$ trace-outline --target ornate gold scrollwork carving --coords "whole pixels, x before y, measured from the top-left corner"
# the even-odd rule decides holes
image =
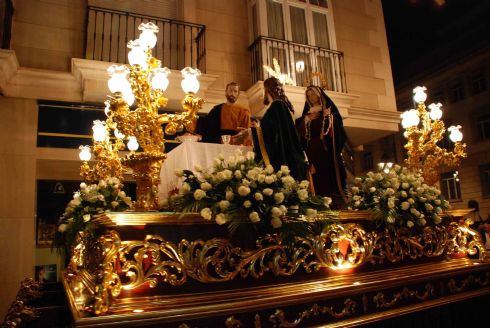
[[[446,251],[448,255],[455,254],[463,252],[467,254],[472,256],[478,254],[478,259],[482,262],[486,257],[486,252],[482,237],[480,233],[469,226],[470,222],[466,221],[464,223],[452,222],[449,224],[448,231],[449,237],[448,241],[446,245]]]
[[[17,294],[15,301],[11,305],[5,317],[1,327],[13,327],[11,328],[22,326],[27,322],[35,319],[38,315],[35,310],[28,306],[26,306],[26,303],[42,296],[41,292],[42,284],[43,283],[34,281],[32,278],[27,278],[21,282],[21,286]]]
[[[373,301],[377,308],[390,308],[403,299],[411,298],[415,298],[419,300],[426,300],[434,294],[434,286],[430,283],[425,284],[425,290],[421,292],[404,287],[401,292],[395,293],[391,301],[387,301],[383,292],[379,292],[373,297]]]
[[[343,307],[339,312],[336,312],[333,306],[321,306],[317,304],[313,304],[311,308],[304,311],[300,313],[298,318],[291,322],[286,319],[285,311],[277,309],[274,314],[269,317],[269,321],[272,325],[272,327],[296,327],[301,324],[304,320],[314,316],[329,315],[336,319],[346,318],[345,317],[353,315],[356,311],[356,307],[357,303],[348,297],[344,302]]]
[[[456,280],[452,277],[448,282],[448,287],[450,292],[453,293],[458,293],[463,291],[468,288],[466,287],[477,285],[481,287],[484,287],[488,285],[490,281],[490,272],[486,272],[484,276],[485,277],[475,277],[474,275],[470,275],[466,278],[462,280],[461,284],[458,287]]]

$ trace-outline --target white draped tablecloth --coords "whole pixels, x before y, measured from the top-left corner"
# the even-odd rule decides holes
[[[215,158],[216,158],[221,154],[226,158],[235,154],[236,150],[241,149],[244,155],[248,151],[252,151],[251,147],[231,145],[194,142],[186,141],[167,153],[167,157],[162,166],[160,174],[161,183],[160,184],[158,197],[161,200],[167,199],[171,191],[181,186],[181,179],[175,175],[175,170],[185,169],[195,171],[194,166],[199,165],[204,169],[212,166]]]

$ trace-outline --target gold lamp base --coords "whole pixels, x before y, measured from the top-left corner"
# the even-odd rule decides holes
[[[147,211],[158,210],[159,208],[157,193],[158,193],[158,187],[160,183],[160,170],[166,155],[162,153],[158,153],[154,154],[150,153],[132,153],[122,159],[123,166],[133,169],[133,177],[135,178],[137,189],[137,199],[133,206],[136,210]]]

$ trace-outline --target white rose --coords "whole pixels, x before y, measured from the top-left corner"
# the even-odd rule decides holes
[[[251,222],[256,223],[258,223],[260,221],[260,217],[258,213],[254,211],[249,214],[249,219],[250,217]]]
[[[423,226],[427,225],[426,224],[426,220],[422,218],[421,218],[417,221],[418,225]]]
[[[376,188],[374,187],[370,187],[369,190],[372,194],[373,193],[376,191]]]
[[[405,182],[403,182],[401,186],[402,186],[403,189],[408,189],[409,187],[409,183]]]
[[[351,188],[352,192],[355,194],[359,193],[359,188],[356,186],[355,186]]]
[[[278,217],[282,215],[282,212],[280,208],[276,207],[272,207],[271,211],[271,215],[274,217]]]
[[[300,200],[301,201],[305,201],[308,197],[308,191],[304,189],[301,189],[297,191],[298,197]]]
[[[225,180],[229,180],[232,179],[233,175],[233,172],[230,170],[227,169],[223,171],[223,172],[225,179]]]
[[[415,208],[411,208],[410,211],[410,213],[417,217],[421,217],[420,216],[421,213],[417,210]]]
[[[69,204],[71,206],[75,207],[81,204],[81,202],[80,198],[76,198],[72,200],[71,200]]]
[[[287,212],[288,211],[286,206],[282,205],[279,206],[279,207],[282,212],[282,214],[286,214]]]
[[[175,175],[178,177],[182,177],[184,175],[184,171],[180,169],[178,169],[174,171]]]
[[[212,212],[210,208],[203,208],[200,213],[201,216],[206,220],[211,220],[212,214]]]
[[[406,192],[407,191],[401,191],[400,193],[401,197],[407,198],[406,197],[408,196]]]
[[[274,194],[274,199],[277,205],[278,204],[279,204],[283,202],[285,198],[284,194],[281,192]]]
[[[436,207],[435,210],[436,213],[439,214],[443,211],[442,210],[441,207]]]
[[[87,214],[83,215],[83,221],[86,222],[90,221],[91,217],[91,216],[90,214]]]
[[[250,208],[252,204],[250,200],[246,200],[245,202],[244,200],[243,206],[246,208]]]
[[[273,166],[269,164],[269,166],[268,164],[265,168],[265,172],[268,174],[272,174],[274,171],[274,170]]]
[[[192,195],[194,195],[194,199],[196,200],[200,200],[206,196],[206,192],[200,189],[196,189],[198,190],[195,190],[194,194]]]
[[[224,155],[221,153],[217,155],[219,156],[217,158],[221,161],[225,160],[224,159]]]
[[[264,188],[266,189],[262,189],[264,190],[262,191],[264,195],[269,196],[271,196],[273,194],[273,190],[270,188]]]
[[[288,167],[288,166],[283,165],[280,167],[280,171],[282,174],[289,175],[290,171]]]
[[[255,153],[251,151],[248,151],[246,154],[246,159],[250,161],[253,160],[254,160],[255,157]]]
[[[330,207],[329,206],[332,202],[332,198],[328,197],[324,197],[323,200],[324,198],[324,204],[326,207]]]
[[[306,209],[306,215],[313,215],[317,213],[317,210],[311,208],[307,208],[309,209]]]
[[[393,224],[395,222],[395,218],[392,216],[388,216],[387,218],[387,222],[391,224]]]
[[[223,200],[219,202],[219,206],[221,210],[225,210],[229,207],[230,203],[230,202],[226,200]]]
[[[275,181],[274,176],[266,176],[265,178],[265,182],[266,184],[270,184],[274,182]]]
[[[238,194],[243,197],[244,196],[248,195],[250,192],[250,188],[245,186],[240,186],[238,189]]]
[[[263,196],[260,192],[256,192],[254,196],[254,197],[257,201],[261,201],[263,200]]]
[[[120,204],[116,201],[112,201],[111,204],[112,208],[118,208],[116,207]]]
[[[225,214],[221,213],[219,213],[218,215],[217,213],[215,220],[218,225],[222,225],[226,223],[227,222],[227,218]]]
[[[394,189],[391,188],[387,188],[386,191],[387,195],[393,195],[395,193]]]
[[[107,184],[105,180],[100,180],[98,186],[100,187],[98,188],[103,188],[107,187]]]
[[[390,199],[387,203],[388,208],[390,208],[390,209],[395,207],[395,201],[391,200]]]
[[[60,224],[58,227],[58,231],[62,233],[66,231],[68,226],[67,224]]]
[[[242,179],[242,184],[247,187],[252,183],[246,179]]]
[[[413,222],[409,220],[409,222],[408,220],[406,224],[407,226],[407,227],[411,228],[415,225],[414,224]]]
[[[410,207],[410,203],[408,202],[402,202],[400,208],[401,206],[402,210],[408,210]]]
[[[415,202],[416,201],[412,198],[410,198],[407,200],[410,204],[414,204]]]
[[[126,197],[126,195],[124,191],[120,191],[118,194],[118,196],[122,198]]]
[[[432,211],[433,210],[433,206],[431,204],[427,203],[426,202],[425,207],[427,211]]]
[[[441,217],[436,214],[433,214],[433,220],[435,224],[440,224],[442,221]]]
[[[207,182],[202,182],[200,186],[202,190],[207,191],[211,190],[212,189],[212,185],[211,184]]]
[[[83,181],[80,185],[80,188],[83,189],[87,188],[87,184],[84,182]]]
[[[104,201],[105,200],[104,195],[100,194],[97,196],[97,199],[100,201]]]
[[[423,197],[419,197],[419,200],[423,203],[425,203],[427,200],[427,198]]]
[[[225,196],[226,200],[231,201],[234,199],[234,195],[233,191],[229,190],[227,190]]]
[[[234,174],[234,175],[236,179],[241,179],[242,177],[242,175],[241,171],[237,170],[236,170]]]
[[[280,228],[282,226],[282,222],[280,218],[278,217],[272,217],[271,221],[271,225],[272,225],[274,229]]]
[[[261,183],[263,183],[265,180],[266,176],[263,174],[259,174],[257,178],[257,181]]]
[[[299,188],[303,189],[307,189],[309,185],[309,181],[305,180],[302,180],[299,185]]]

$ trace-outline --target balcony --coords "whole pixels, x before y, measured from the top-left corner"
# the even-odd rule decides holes
[[[308,79],[312,77],[312,73],[320,73],[326,83],[326,89],[332,91],[343,93],[347,93],[343,56],[341,52],[324,48],[296,43],[289,41],[267,37],[259,36],[249,48],[251,55],[251,67],[252,83],[266,79],[268,74],[262,65],[273,67],[273,58],[278,61],[282,73],[286,73],[293,80],[297,86],[305,86],[309,84]],[[296,70],[296,63],[300,61],[304,62],[304,70],[301,72]],[[317,84],[322,81],[315,81]]]
[[[205,29],[204,25],[144,15],[98,7],[88,6],[85,47],[85,58],[92,60],[122,63],[127,63],[127,41],[136,39],[139,34],[138,27],[141,22],[151,21],[159,27],[158,42],[154,49],[154,56],[162,61],[162,66],[172,69],[179,70],[187,66],[199,68],[202,72],[206,72]]]

